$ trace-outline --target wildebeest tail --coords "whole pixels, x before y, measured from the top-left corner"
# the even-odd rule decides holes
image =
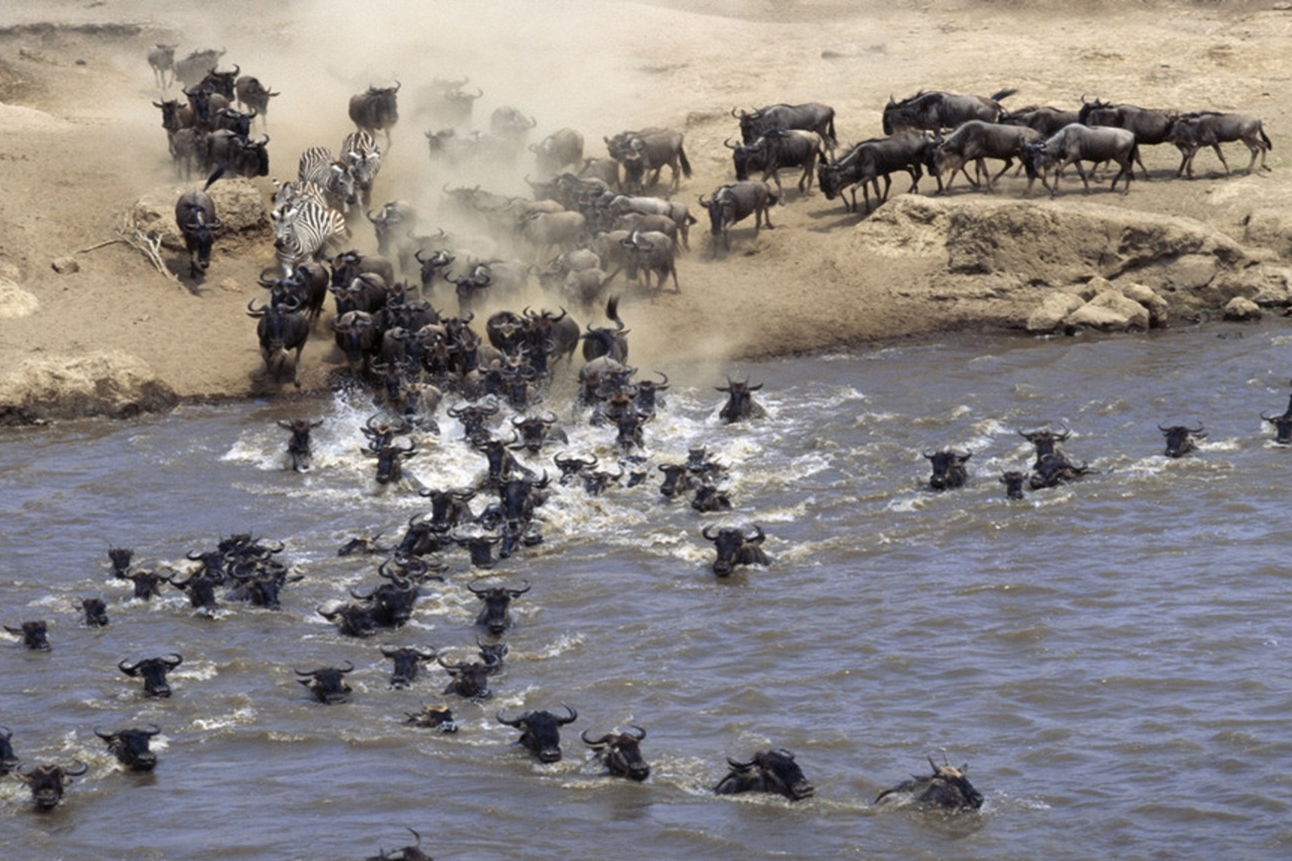
[[[828,149],[835,149],[838,145],[838,140],[836,134],[834,117],[831,113],[827,130],[828,138],[826,142]]]
[[[616,295],[609,297],[607,302],[606,311],[607,318],[617,323],[621,323],[617,313],[617,308],[619,297]]]
[[[690,178],[692,174],[692,168],[681,145],[679,145],[678,152],[680,162],[684,176]]]
[[[996,93],[991,96],[991,100],[998,102],[1017,92],[1017,88],[1007,88]]]
[[[222,163],[216,167],[214,171],[210,174],[202,190],[205,191],[221,177],[225,171],[225,165]]]
[[[1267,149],[1272,149],[1272,143],[1266,134],[1263,128],[1263,124],[1258,126],[1258,132]]]

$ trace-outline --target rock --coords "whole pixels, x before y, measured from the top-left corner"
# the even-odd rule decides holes
[[[1100,293],[1069,315],[1064,321],[1065,326],[1083,326],[1105,331],[1148,330],[1150,323],[1150,316],[1147,308],[1123,295],[1119,290],[1111,289]]]
[[[1043,300],[1041,306],[1028,317],[1026,324],[1027,331],[1034,333],[1048,333],[1058,330],[1063,324],[1066,318],[1084,304],[1082,297],[1072,293],[1054,292],[1047,295]]]
[[[0,277],[0,319],[15,319],[29,316],[39,308],[39,302],[35,296],[22,288],[15,282],[7,277]]]
[[[1244,229],[1243,241],[1251,245],[1269,247],[1284,258],[1292,257],[1292,220],[1285,218],[1283,211],[1275,209],[1259,209],[1250,213],[1243,219]]]
[[[207,191],[215,207],[216,214],[222,225],[216,236],[216,246],[238,240],[260,241],[262,233],[268,229],[268,215],[260,192],[250,180],[239,178],[223,178],[212,185]],[[132,208],[131,217],[135,225],[148,235],[161,234],[162,245],[172,250],[181,251],[185,249],[184,241],[175,222],[175,204],[181,194],[193,187],[201,187],[201,182],[149,193],[137,201]]]
[[[55,272],[59,274],[68,274],[78,272],[80,269],[79,263],[72,257],[66,256],[53,260],[51,265]]]
[[[122,351],[107,351],[81,356],[53,356],[26,360],[14,371],[0,380],[0,424],[24,424],[54,419],[96,415],[123,418],[146,412],[164,411],[173,407],[178,400],[172,388],[157,377],[143,360]]]
[[[1223,315],[1225,320],[1244,322],[1259,320],[1262,316],[1262,312],[1259,306],[1250,300],[1237,295],[1224,306]]]
[[[1149,311],[1151,327],[1161,327],[1166,325],[1169,321],[1170,310],[1167,301],[1150,288],[1142,284],[1131,282],[1117,284],[1123,295],[1145,307]]]

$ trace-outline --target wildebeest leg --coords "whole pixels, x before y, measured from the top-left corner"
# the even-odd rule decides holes
[[[1176,178],[1180,177],[1184,174],[1189,162],[1192,151],[1185,147],[1179,147],[1182,157],[1181,163],[1177,169]],[[1192,179],[1191,167],[1188,174],[1188,178]]]
[[[1151,181],[1151,176],[1148,171],[1143,162],[1137,145],[1132,148],[1132,157],[1134,162],[1139,164],[1140,168],[1143,172],[1145,181]]]
[[[1218,141],[1211,144],[1212,148],[1216,153],[1224,168],[1227,176],[1232,175],[1231,171],[1221,149]],[[1253,163],[1254,161],[1254,153],[1253,155]],[[1249,173],[1250,171],[1250,164],[1249,166]]]
[[[988,187],[989,191],[993,191],[993,182],[997,180],[1007,172],[1013,164],[1012,156],[1006,156],[1004,160],[1004,167],[997,173],[993,176],[989,176],[988,181]]]

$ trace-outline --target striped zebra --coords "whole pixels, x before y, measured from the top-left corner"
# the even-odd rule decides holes
[[[276,258],[284,273],[284,277],[289,277],[297,266],[320,257],[328,241],[334,237],[343,235],[345,231],[345,218],[339,211],[323,205],[307,196],[303,196],[285,205],[281,212],[276,207],[275,212],[278,216],[274,220]]]
[[[371,133],[365,130],[359,130],[346,136],[341,145],[341,160],[345,163],[354,182],[357,194],[361,203],[366,210],[370,203],[373,182],[380,169],[382,153]]]
[[[331,151],[325,147],[310,147],[301,154],[298,170],[298,182],[313,182],[322,188],[330,207],[337,210],[344,211],[356,203],[354,179],[345,162],[333,159]]]

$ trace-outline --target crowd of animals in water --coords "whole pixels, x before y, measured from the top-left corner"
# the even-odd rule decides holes
[[[316,609],[344,638],[365,639],[404,627],[420,597],[460,569],[447,558],[464,553],[471,592],[479,598],[475,660],[452,662],[429,648],[382,646],[394,689],[414,686],[432,660],[449,676],[442,700],[406,717],[410,726],[457,733],[450,698],[483,701],[507,660],[511,602],[529,599],[532,583],[489,576],[498,565],[522,566],[525,550],[545,542],[537,512],[556,493],[598,494],[615,485],[686,501],[701,515],[729,511],[728,470],[716,453],[695,446],[684,462],[652,462],[644,437],[666,401],[669,377],[644,378],[628,363],[630,331],[609,288],[620,274],[646,295],[678,284],[675,257],[689,248],[690,208],[671,198],[691,172],[680,131],[650,128],[605,137],[608,157],[585,157],[583,134],[568,127],[527,145],[535,120],[513,107],[494,111],[489,132],[468,131],[473,104],[484,93],[464,79],[434,81],[419,91],[421,106],[445,125],[425,134],[431,159],[449,166],[533,155],[538,176],[532,200],[467,188],[445,189],[445,203],[483,235],[425,234],[416,206],[399,197],[371,210],[373,189],[397,114],[398,82],[354,95],[348,109],[355,127],[335,154],[322,145],[301,153],[296,181],[275,185],[272,216],[276,265],[261,274],[267,300],[250,302],[267,374],[278,378],[291,361],[294,381],[304,342],[327,320],[351,381],[370,388],[377,407],[355,444],[372,457],[376,485],[426,498],[428,507],[392,535],[357,535],[336,552],[373,555],[381,584]],[[1197,151],[1211,147],[1229,172],[1219,144],[1241,140],[1263,167],[1270,143],[1256,118],[1213,112],[1178,113],[1088,100],[1072,112],[1040,107],[1006,110],[1007,89],[989,98],[928,91],[887,105],[884,135],[838,152],[833,109],[818,103],[732,111],[741,140],[728,140],[737,180],[698,197],[709,218],[712,254],[731,247],[730,229],[745,218],[770,228],[771,206],[786,197],[778,172],[799,169],[798,189],[806,194],[815,179],[828,199],[886,198],[892,173],[908,173],[914,191],[925,169],[946,189],[958,174],[986,190],[1016,161],[1055,192],[1064,166],[1073,165],[1089,189],[1084,163],[1114,162],[1127,190],[1142,146],[1171,143],[1182,153],[1177,175],[1191,175]],[[268,177],[268,134],[255,138],[252,123],[266,124],[274,91],[250,75],[220,69],[222,51],[197,51],[176,61],[176,45],[158,45],[147,57],[161,92],[180,82],[186,101],[159,100],[170,151],[182,175]],[[141,566],[126,547],[109,548],[110,583],[131,583],[132,600],[149,601],[167,588],[183,591],[195,612],[212,613],[228,602],[276,611],[303,575],[286,555],[287,543],[242,533],[187,552],[188,566]],[[815,792],[791,750],[771,748],[731,759],[714,793],[775,792],[794,802]],[[1045,427],[1020,431],[1035,447],[1035,463],[999,476],[1009,498],[1079,480],[1092,470],[1062,452],[1070,430]],[[886,789],[874,800],[954,811],[976,811],[984,802],[961,768],[929,758],[931,770]],[[0,727],[0,775],[11,772],[30,786],[36,810],[52,810],[87,763],[29,763],[19,755],[29,729]],[[429,487],[403,468],[429,437],[479,453],[484,462],[473,487]],[[614,464],[573,450],[549,399],[552,377],[582,354],[572,414],[606,433]],[[175,219],[188,247],[190,279],[204,277],[221,224],[210,195],[195,187],[179,197]],[[496,721],[520,731],[518,743],[543,764],[562,758],[560,730],[580,715],[563,702],[559,711],[496,712]],[[615,777],[644,782],[650,776],[644,726],[579,737]],[[740,566],[768,566],[761,526],[721,527],[711,523],[697,531],[714,546],[713,575],[727,578]],[[163,728],[152,725],[93,730],[125,769],[146,772],[158,765],[148,741]],[[485,292],[495,303],[526,295],[531,276],[552,296],[589,315],[604,313],[607,325],[580,327],[566,309],[499,311],[478,322],[474,316]],[[142,682],[142,697],[170,697],[167,673],[184,663],[182,653],[124,656],[116,669]],[[353,663],[293,671],[321,707],[346,702]],[[761,420],[757,383],[727,377],[719,418],[728,425]],[[952,448],[926,451],[932,492],[963,486],[972,452]],[[323,420],[303,417],[281,422],[288,472],[312,470],[311,433]],[[1168,458],[1186,455],[1206,433],[1202,427],[1162,426]],[[379,248],[372,254],[344,248],[356,212],[371,222]],[[50,650],[46,620],[27,620],[7,629],[32,650]],[[85,597],[84,626],[108,626],[110,608],[101,597]],[[442,284],[453,284],[457,315],[435,310],[427,299]],[[1277,428],[1279,443],[1292,443],[1292,401],[1285,413],[1262,416]],[[416,842],[381,858],[427,859],[416,831]],[[450,443],[439,426],[440,405],[463,432]],[[555,476],[521,462],[520,453],[552,462]],[[993,176],[984,159],[1005,162]]]

